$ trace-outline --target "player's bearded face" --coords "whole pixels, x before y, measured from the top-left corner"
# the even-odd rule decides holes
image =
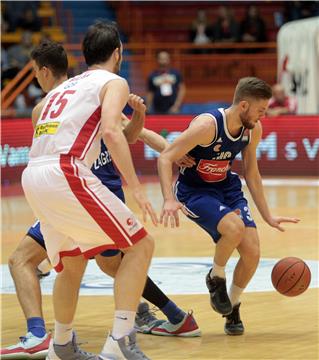
[[[239,116],[244,127],[248,129],[252,129],[255,127],[256,123],[259,119],[254,116],[253,116],[250,105],[247,106],[249,107],[245,110],[242,110],[242,111]]]

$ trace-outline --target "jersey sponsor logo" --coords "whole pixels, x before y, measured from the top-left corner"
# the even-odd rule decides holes
[[[219,139],[218,138],[217,143],[221,143],[222,142],[222,138],[220,136]]]
[[[230,159],[232,156],[232,152],[228,151],[225,151],[221,152],[218,156],[211,158],[214,160],[221,160]],[[215,148],[214,146],[214,150],[215,152]],[[217,144],[216,146],[218,146]]]
[[[127,218],[126,222],[128,226],[130,231],[134,229],[137,225],[137,223],[135,219],[131,217],[129,218]]]
[[[216,152],[220,152],[220,149],[222,145],[220,144],[218,144],[214,146],[213,151]]]
[[[40,124],[36,126],[34,136],[36,138],[43,135],[54,135],[57,131],[60,123],[58,122],[47,122],[49,123]]]
[[[112,159],[110,153],[107,151],[102,151],[99,156],[95,162],[94,163],[94,169],[96,170],[103,166],[112,162]]]
[[[221,181],[225,179],[227,175],[227,171],[228,171],[230,167],[229,165],[229,161],[219,161],[207,160],[201,159],[198,164],[197,167],[197,171],[200,177],[206,182],[216,182]]]
[[[129,226],[133,225],[134,222],[132,218],[128,218],[127,221],[127,225]]]
[[[222,210],[226,209],[226,207],[221,205],[220,204],[219,211],[224,211]]]

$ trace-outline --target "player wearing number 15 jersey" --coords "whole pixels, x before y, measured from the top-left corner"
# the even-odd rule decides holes
[[[83,40],[83,52],[89,70],[64,82],[52,90],[47,96],[36,125],[30,156],[30,161],[22,176],[22,184],[29,204],[40,221],[50,262],[59,273],[56,279],[53,294],[54,301],[55,325],[54,341],[50,347],[47,359],[74,359],[89,360],[110,358],[141,359],[146,358],[136,345],[135,334],[133,328],[137,306],[144,286],[147,272],[154,246],[153,241],[132,212],[117,196],[112,193],[90,169],[100,152],[101,138],[105,142],[112,158],[125,179],[144,215],[149,214],[156,226],[157,219],[151,205],[144,194],[134,169],[128,144],[122,130],[121,113],[129,97],[129,89],[125,80],[117,75],[121,64],[122,54],[122,46],[117,28],[113,23],[100,22],[90,27]],[[124,254],[115,277],[114,289],[115,305],[115,315],[112,333],[108,338],[99,357],[79,350],[74,354],[75,339],[72,326],[80,283],[87,263],[87,259],[109,249],[120,249]]]
[[[225,332],[230,335],[240,335],[245,331],[239,314],[240,296],[255,272],[259,261],[259,242],[256,226],[251,216],[247,201],[244,196],[239,176],[231,171],[232,162],[238,153],[242,151],[244,176],[253,199],[264,220],[271,226],[283,231],[281,222],[298,222],[298,218],[272,217],[266,201],[256,159],[256,148],[261,137],[261,126],[259,119],[265,114],[271,94],[271,87],[259,78],[242,78],[237,85],[232,106],[227,109],[218,109],[211,113],[201,114],[192,121],[190,125],[160,156],[158,166],[164,200],[161,220],[166,226],[169,220],[172,226],[179,225],[178,214],[179,209],[211,235],[216,245],[212,270],[207,274],[206,282],[210,295],[211,304],[214,310],[226,317]],[[175,188],[175,194],[171,191],[172,173],[172,161],[185,154],[194,158],[196,164],[191,168],[181,168]],[[240,256],[234,272],[232,284],[228,295],[226,288],[225,267],[231,255],[236,248]]]

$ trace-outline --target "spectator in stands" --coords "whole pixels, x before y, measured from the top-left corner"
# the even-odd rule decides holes
[[[285,17],[286,21],[290,21],[302,19],[317,16],[319,16],[319,2],[317,1],[287,1],[289,2],[285,2]]]
[[[6,1],[1,3],[5,3],[5,5],[3,13],[4,18],[8,21],[9,27],[8,32],[12,32],[16,31],[17,28],[21,26],[21,21],[24,17],[24,15],[28,10],[32,11],[35,16],[39,5],[39,1]]]
[[[214,35],[215,41],[220,42],[234,42],[239,40],[239,27],[237,22],[234,17],[232,9],[228,6],[223,6],[219,7],[217,20],[214,26]]]
[[[10,47],[4,52],[2,52],[6,57],[4,66],[1,69],[1,84],[2,88],[12,79],[16,76],[18,72],[22,69],[29,60],[29,55],[33,49],[32,42],[32,33],[28,32],[24,32],[22,36],[21,44],[17,44]]]
[[[240,29],[240,33],[241,41],[246,42],[263,42],[267,40],[265,22],[259,14],[258,8],[254,5],[250,5],[247,11],[246,16],[241,23]]]
[[[181,75],[179,71],[170,67],[170,57],[169,53],[165,51],[162,51],[157,54],[158,69],[151,73],[148,79],[148,89],[146,103],[148,109],[155,113],[163,114],[168,113],[178,113],[179,111],[185,95],[185,86]]]
[[[8,55],[6,49],[2,47],[2,44],[1,46],[1,71],[4,71],[8,69],[9,65],[8,59]]]
[[[35,12],[31,9],[27,9],[23,14],[21,20],[18,26],[24,30],[26,30],[34,32],[39,32],[41,29],[41,23]]]
[[[3,34],[7,33],[7,32],[9,28],[9,24],[6,11],[6,7],[3,1],[1,4],[1,33]]]
[[[195,20],[193,21],[190,32],[190,41],[196,44],[200,45],[210,43],[212,40],[213,34],[213,30],[211,25],[209,24],[205,10],[198,10],[197,16]]]
[[[32,32],[28,31],[26,31],[22,33],[21,43],[19,44],[14,45],[8,48],[8,60],[10,67],[14,67],[20,70],[25,66],[28,61],[29,63],[30,55],[30,54],[33,48],[32,39]]]
[[[287,114],[295,114],[297,110],[297,103],[295,98],[293,97],[287,96],[285,93],[284,87],[280,84],[275,84],[272,88],[272,92],[273,96],[270,100],[269,105],[267,112],[268,117],[269,116],[275,116]]]

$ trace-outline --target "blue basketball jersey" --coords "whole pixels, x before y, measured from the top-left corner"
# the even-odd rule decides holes
[[[216,132],[215,137],[209,145],[198,145],[188,153],[196,161],[196,165],[190,168],[181,167],[178,182],[191,186],[222,188],[230,183],[234,178],[239,176],[237,174],[231,171],[231,165],[236,156],[250,141],[251,131],[243,127],[237,137],[233,138],[228,131],[224,109],[220,108],[204,115],[214,116],[216,127]]]
[[[101,151],[98,158],[94,163],[91,169],[94,174],[99,178],[104,185],[108,187],[111,191],[115,191],[122,187],[121,179],[118,173],[113,164],[111,156],[103,141],[101,141]]]

